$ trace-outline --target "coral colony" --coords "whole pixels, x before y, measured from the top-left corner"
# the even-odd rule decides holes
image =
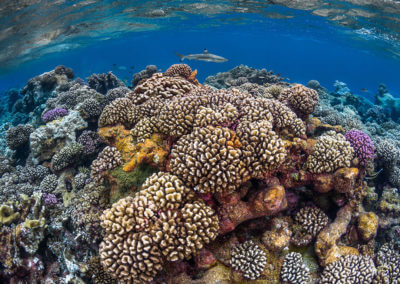
[[[196,78],[197,71],[184,64],[176,64],[163,73],[153,65],[134,75],[130,89],[112,73],[91,75],[86,81],[74,77],[73,71],[63,66],[31,79],[11,108],[3,111],[0,145],[2,156],[0,166],[0,283],[183,283],[244,283],[255,280],[265,283],[398,283],[400,276],[399,226],[400,198],[396,188],[400,185],[398,160],[400,156],[400,127],[391,113],[383,111],[389,92],[381,86],[376,105],[351,93],[345,83],[337,82],[335,91],[330,93],[313,79],[308,85],[290,84],[271,72],[241,65],[229,71],[211,76],[202,85]]]

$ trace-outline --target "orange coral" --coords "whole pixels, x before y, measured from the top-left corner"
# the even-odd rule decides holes
[[[130,135],[130,131],[126,129],[123,125],[118,124],[114,126],[106,127],[99,128],[98,135],[108,144],[118,149],[122,156],[124,161],[129,160],[134,152],[135,145],[133,137]]]

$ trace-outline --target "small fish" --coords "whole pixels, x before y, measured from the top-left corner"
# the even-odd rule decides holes
[[[371,173],[373,174],[369,176],[365,176],[366,181],[367,180],[371,180],[377,178],[377,177],[383,170],[383,168],[380,169],[380,170],[374,173]]]
[[[128,67],[131,69],[132,69],[136,68],[133,66]]]
[[[118,70],[122,70],[123,71],[127,70],[127,67],[125,66],[118,66]]]
[[[365,88],[361,88],[360,90],[364,92],[368,92],[370,91]]]
[[[178,53],[174,53],[180,58],[181,63],[184,59],[192,60],[196,60],[210,62],[220,63],[228,61],[229,60],[225,58],[214,54],[208,53],[210,52],[206,49],[204,49],[204,52],[200,54],[193,54],[183,55]]]

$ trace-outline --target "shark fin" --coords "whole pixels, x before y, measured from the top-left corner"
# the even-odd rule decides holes
[[[203,52],[204,54],[208,54],[210,52],[205,48]]]
[[[176,52],[175,51],[175,55],[176,55],[180,58],[180,62],[182,62],[185,58],[185,56]]]

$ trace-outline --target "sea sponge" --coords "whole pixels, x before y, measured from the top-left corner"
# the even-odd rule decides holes
[[[99,183],[103,182],[105,172],[109,170],[113,169],[121,165],[123,162],[121,154],[118,150],[117,148],[108,146],[103,149],[103,150],[98,156],[92,163],[91,168],[91,176],[95,181]]]
[[[52,170],[59,171],[79,161],[79,159],[81,156],[83,150],[83,146],[78,143],[74,143],[70,145],[63,148],[57,153],[54,155],[51,161]]]
[[[328,131],[317,139],[316,145],[312,148],[312,151],[308,158],[306,163],[306,167],[310,172],[315,173],[331,173],[339,168],[344,167],[350,167],[351,161],[352,160],[354,151],[349,142],[345,138],[342,134],[338,134],[333,131]]]
[[[183,95],[187,94],[196,87],[196,86],[187,80],[179,77],[175,77],[165,76],[161,73],[154,73],[151,78],[147,79],[135,87],[134,92],[127,93],[126,97],[132,101],[132,103],[136,105],[144,102],[151,98],[167,99],[167,100],[179,95]]]
[[[357,284],[371,284],[376,274],[376,269],[373,261],[370,257],[366,256],[347,255],[342,257],[338,260],[327,265],[321,275],[320,284],[329,284],[333,283],[342,284],[352,283]]]
[[[231,255],[230,264],[234,270],[242,272],[245,277],[252,280],[255,280],[260,277],[261,274],[264,270],[267,263],[267,254],[257,245],[252,241],[248,241],[238,245],[231,250]]]
[[[172,173],[176,175],[188,186],[193,187],[196,191],[203,192],[209,192],[232,191],[236,189],[248,175],[245,164],[241,159],[242,152],[239,148],[241,145],[234,132],[226,128],[209,126],[204,128],[195,128],[192,133],[181,137],[172,148],[170,165]]]
[[[264,174],[268,171],[276,169],[283,163],[286,157],[286,152],[283,141],[279,137],[272,129],[272,125],[267,119],[249,123],[240,123],[237,128],[236,133],[242,144],[241,151],[242,149],[242,161],[244,161],[252,177],[257,178],[262,178]]]
[[[292,87],[283,91],[280,96],[280,101],[284,98],[286,99],[286,103],[296,112],[303,115],[308,115],[312,113],[318,103],[319,99],[318,94],[315,90],[308,88],[303,85],[299,84],[294,84]]]
[[[151,281],[163,267],[163,262],[161,257],[161,253],[158,247],[154,242],[149,234],[144,232],[138,233],[130,233],[125,238],[119,235],[113,234],[107,234],[100,246],[100,252],[101,262],[103,266],[111,276],[119,281],[129,283],[146,283]]]
[[[30,135],[34,130],[34,129],[31,125],[25,124],[27,125],[19,125],[15,127],[12,127],[6,131],[5,140],[7,144],[7,145],[10,149],[15,150],[19,148],[29,142],[29,139]]]
[[[173,209],[178,209],[182,204],[186,203],[189,199],[193,198],[192,190],[185,186],[181,180],[178,177],[166,172],[159,172],[150,176],[146,180],[142,185],[141,189],[138,195],[142,195],[155,204],[158,210]]]
[[[178,76],[182,77],[186,79],[189,79],[193,72],[191,68],[186,64],[173,64],[164,72],[164,76],[170,76],[175,77],[173,76]]]
[[[311,279],[310,275],[310,271],[306,264],[303,262],[301,254],[296,252],[291,252],[285,256],[282,266],[280,274],[281,279],[284,283],[297,284],[309,283],[310,279]]]
[[[364,166],[368,164],[368,162],[372,160],[374,156],[374,145],[371,139],[368,135],[363,132],[359,130],[352,130],[347,132],[346,132],[344,136],[345,136],[346,140],[350,142],[351,146],[353,147],[355,156],[358,158],[360,165]]]
[[[102,127],[110,125],[114,125],[119,123],[124,125],[129,128],[134,125],[138,122],[140,118],[138,115],[136,107],[132,103],[128,98],[117,98],[104,108],[100,116],[98,124],[99,124],[99,127]]]

